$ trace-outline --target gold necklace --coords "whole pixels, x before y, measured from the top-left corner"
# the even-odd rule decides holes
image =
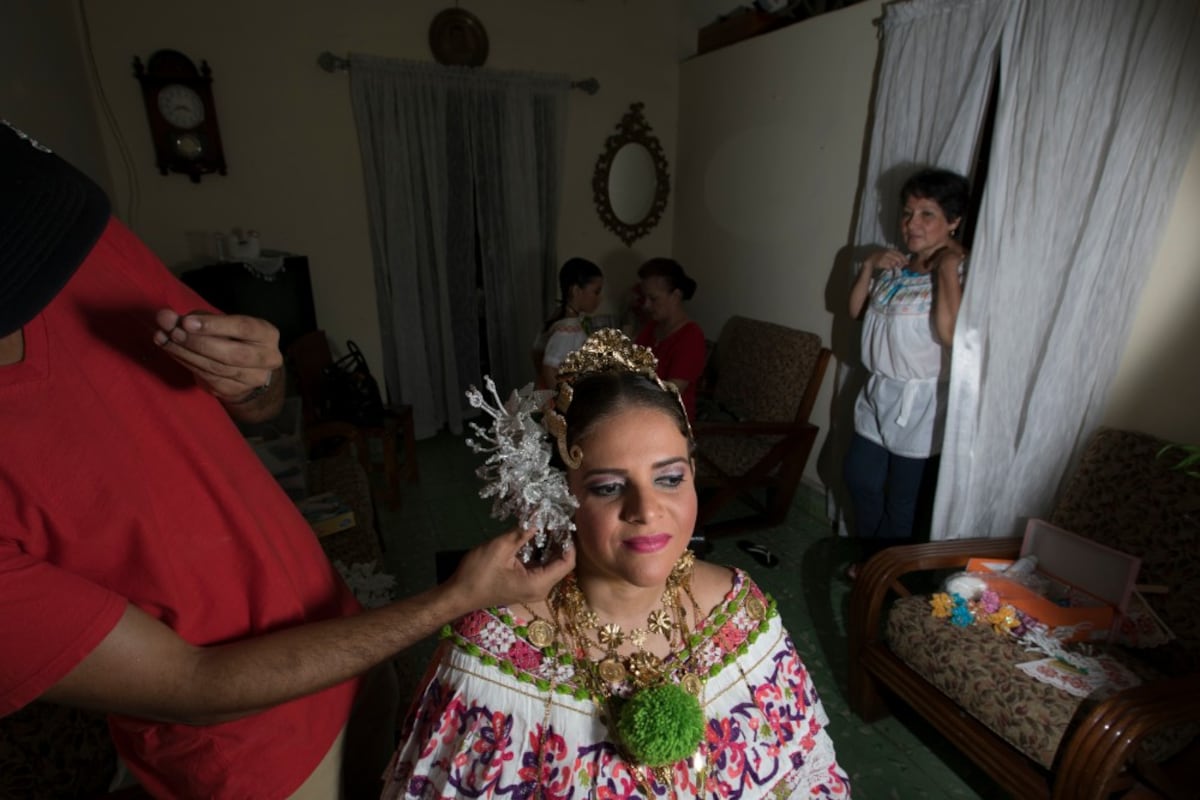
[[[691,634],[681,597],[681,589],[691,600],[690,582],[694,564],[694,553],[686,550],[670,572],[658,606],[647,615],[645,627],[632,628],[627,634],[617,623],[601,623],[572,575],[562,581],[551,594],[548,605],[555,617],[555,626],[575,641],[576,651],[584,655],[593,650],[604,654],[596,664],[596,670],[603,684],[615,687],[631,677],[636,686],[643,688],[659,682],[663,673],[662,659],[645,648],[651,634],[664,637],[670,650],[685,648]],[[634,646],[636,652],[622,658],[617,651],[627,641]],[[607,687],[599,686],[601,696],[611,694]],[[540,639],[543,634],[539,627],[537,632]]]
[[[634,628],[628,634],[616,623],[601,624],[572,573],[553,589],[546,604],[554,621],[545,620],[525,605],[530,618],[524,629],[529,641],[540,649],[552,645],[577,654],[575,676],[580,683],[596,700],[598,711],[627,759],[632,775],[646,796],[651,796],[651,777],[667,788],[672,799],[675,795],[672,773],[674,761],[689,757],[699,786],[703,784],[708,767],[703,752],[703,680],[693,672],[686,672],[674,688],[666,677],[663,660],[646,649],[646,639],[652,634],[664,637],[671,652],[685,651],[693,642],[682,597],[687,596],[697,624],[704,619],[690,586],[695,560],[693,552],[685,551],[669,574],[658,606],[648,614],[645,628]],[[622,710],[638,704],[640,693],[659,694],[674,691],[692,704],[694,745],[684,745],[691,754],[680,751],[657,761],[644,762],[642,757],[653,755],[644,742],[626,741],[619,731]],[[627,639],[636,651],[624,658],[617,652]],[[614,698],[628,694],[630,687],[634,693],[614,707]],[[593,650],[603,654],[598,662],[587,657]],[[544,754],[538,749],[539,775]],[[629,677],[633,687],[622,686]],[[652,741],[658,738],[653,732],[647,739]]]

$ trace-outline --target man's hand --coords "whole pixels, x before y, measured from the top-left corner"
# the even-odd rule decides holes
[[[211,314],[203,311],[181,315],[169,309],[162,309],[156,313],[156,321],[160,329],[155,334],[154,341],[174,359],[188,369],[205,389],[224,402],[236,404],[255,391],[274,382],[272,374],[282,366],[283,360],[278,345],[279,334],[275,327],[266,321],[248,316]]]
[[[527,565],[521,562],[518,553],[522,546],[532,539],[534,532],[514,529],[476,547],[465,556],[449,582],[448,590],[462,596],[461,606],[469,610],[501,605],[538,602],[545,600],[551,588],[574,568],[575,553],[573,548],[544,566]]]

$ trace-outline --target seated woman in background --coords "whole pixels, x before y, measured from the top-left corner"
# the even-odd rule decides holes
[[[636,336],[635,342],[652,350],[658,361],[658,376],[679,388],[689,420],[695,420],[696,395],[697,385],[704,371],[707,353],[704,334],[699,325],[689,319],[683,304],[693,296],[697,287],[696,281],[688,276],[678,262],[668,258],[653,258],[644,263],[637,271],[650,320]]]
[[[533,345],[533,354],[538,388],[553,388],[557,368],[567,354],[581,346],[587,337],[586,323],[584,315],[594,313],[599,306],[603,287],[603,273],[597,265],[586,259],[575,257],[566,261],[559,270],[560,308],[546,323]]]
[[[865,312],[862,336],[862,362],[871,374],[855,405],[855,432],[844,463],[844,475],[852,502],[861,562],[888,546],[906,543],[928,526],[945,423],[950,352],[961,297],[967,253],[958,240],[969,199],[968,180],[950,171],[927,169],[911,177],[901,188],[902,213],[900,229],[905,251],[881,247],[866,258],[852,288],[849,309],[854,318]],[[857,563],[846,571],[851,580],[857,575]]]
[[[461,619],[450,629],[425,682],[388,775],[384,798],[518,797],[713,798],[849,797],[848,779],[837,763],[824,709],[773,603],[743,571],[697,562],[687,548],[696,517],[691,434],[677,391],[656,376],[653,356],[614,329],[599,331],[561,365],[555,410],[545,418],[557,441],[556,468],[539,474],[533,465],[521,488],[554,495],[555,480],[575,497],[576,570],[559,583],[543,603],[480,610]],[[530,421],[500,416],[492,435]],[[547,451],[553,445],[534,428]],[[551,531],[569,544],[567,531]]]

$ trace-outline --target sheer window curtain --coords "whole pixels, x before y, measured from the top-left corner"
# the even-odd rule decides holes
[[[549,301],[544,276],[555,269],[555,243],[568,78],[459,68],[355,54],[351,55],[351,94],[364,173],[388,396],[412,405],[417,436],[430,436],[445,424],[455,433],[462,432],[465,388],[481,380],[479,305],[483,304],[490,372],[503,390],[529,382],[528,351]],[[483,297],[476,287],[476,260],[482,265]]]
[[[1132,321],[1132,316],[1200,122],[1200,5],[1191,0],[1027,0],[1019,4],[1003,36],[1000,94],[988,177],[953,349],[949,412],[934,519],[934,538],[1018,535],[1025,518],[1047,512],[1063,474],[1099,421]]]

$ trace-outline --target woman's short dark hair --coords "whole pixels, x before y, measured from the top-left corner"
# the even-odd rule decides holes
[[[970,198],[969,184],[966,178],[954,172],[938,169],[925,169],[910,177],[901,188],[900,197],[902,203],[911,198],[930,199],[939,205],[948,222],[963,218],[967,210]]]
[[[668,284],[672,291],[678,289],[681,293],[683,300],[691,300],[697,288],[697,282],[687,275],[682,266],[675,260],[663,257],[655,257],[642,264],[637,273],[640,279],[655,277],[663,278]]]
[[[683,436],[689,440],[689,451],[692,445],[688,423],[682,406],[674,393],[663,389],[646,377],[632,372],[606,372],[586,375],[573,384],[573,396],[566,413],[568,449],[592,433],[604,419],[624,409],[634,407],[656,409],[666,413]],[[556,467],[565,468],[555,447],[553,463]]]

